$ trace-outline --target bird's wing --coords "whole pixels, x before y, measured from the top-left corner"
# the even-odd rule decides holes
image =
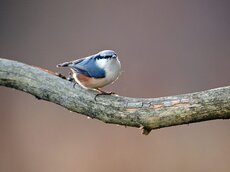
[[[89,56],[91,57],[88,57],[74,61],[73,61],[72,65],[69,66],[74,69],[77,73],[80,73],[90,77],[97,78],[104,78],[105,76],[105,71],[97,66],[96,62],[96,58],[95,60],[94,56]]]
[[[57,67],[70,67],[74,64],[76,64],[81,62],[85,59],[83,57],[82,59],[78,59],[73,61],[65,62],[57,65]]]

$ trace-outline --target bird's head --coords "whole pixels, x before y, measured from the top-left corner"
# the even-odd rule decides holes
[[[117,58],[117,54],[112,50],[102,50],[104,51],[100,51],[100,52],[96,54],[96,59],[116,59]]]
[[[94,56],[96,60],[97,65],[101,68],[110,68],[114,65],[118,63],[120,63],[118,59],[118,57],[116,53],[112,50],[104,50],[98,53]]]

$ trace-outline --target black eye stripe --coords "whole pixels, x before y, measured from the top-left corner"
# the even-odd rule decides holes
[[[94,57],[97,59],[108,59],[112,58],[112,55],[102,56],[99,55],[99,56]]]

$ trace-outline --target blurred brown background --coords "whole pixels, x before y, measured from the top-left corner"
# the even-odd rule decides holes
[[[68,70],[56,69],[56,64],[64,61],[86,56],[104,49],[113,49],[118,53],[124,73],[115,84],[106,88],[124,96],[137,97],[155,97],[179,94],[204,90],[217,87],[230,85],[230,0],[167,0],[141,1],[137,0],[129,1],[80,1],[68,0],[64,1],[24,0],[0,0],[0,56],[68,74]],[[156,130],[147,136],[141,135],[139,129],[105,124],[97,120],[91,120],[51,103],[37,100],[33,96],[8,88],[0,87],[0,172],[71,172],[75,171],[84,172],[113,172],[117,171],[148,172],[154,171],[167,172],[201,172],[205,171],[214,172],[225,172],[230,171],[230,120],[211,121]]]

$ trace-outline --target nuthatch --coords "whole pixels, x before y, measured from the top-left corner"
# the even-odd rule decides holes
[[[72,70],[73,74],[73,77],[76,82],[77,83],[84,88],[89,89],[95,89],[101,92],[102,93],[106,93],[99,89],[111,83],[112,83],[119,77],[121,69],[121,65],[117,55],[113,50],[104,50],[96,54],[69,62],[65,62],[61,64],[58,64],[57,67],[68,67]]]

